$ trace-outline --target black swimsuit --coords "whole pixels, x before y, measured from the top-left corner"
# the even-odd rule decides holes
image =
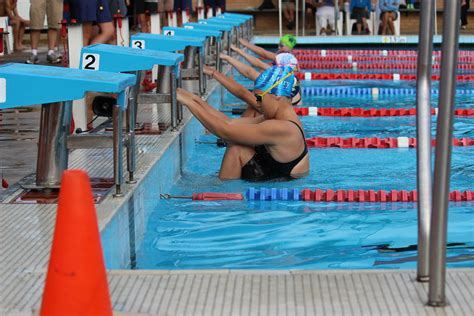
[[[241,178],[248,181],[263,181],[282,178],[283,179],[292,179],[291,172],[296,165],[305,157],[308,151],[303,131],[299,125],[293,121],[289,120],[298,127],[303,137],[305,147],[301,155],[292,161],[284,163],[276,161],[270,154],[265,146],[266,145],[259,145],[255,147],[255,153],[251,160],[241,169]]]

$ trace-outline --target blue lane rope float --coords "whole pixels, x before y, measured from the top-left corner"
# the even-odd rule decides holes
[[[406,95],[416,95],[416,89],[408,88],[385,88],[347,87],[306,87],[302,86],[301,89],[304,96],[346,96],[375,95],[380,95],[387,96],[391,95],[395,96]],[[456,92],[457,95],[474,95],[474,89],[457,89]],[[432,89],[431,92],[432,95],[438,95],[440,90],[436,89]]]

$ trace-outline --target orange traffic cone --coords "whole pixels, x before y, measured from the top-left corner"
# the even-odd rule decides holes
[[[100,237],[89,177],[85,172],[78,170],[70,170],[63,173],[58,205],[55,230],[54,235],[40,315],[112,315],[112,311],[105,268],[101,246]]]

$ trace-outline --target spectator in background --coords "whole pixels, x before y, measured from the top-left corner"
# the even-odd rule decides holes
[[[336,29],[335,20],[335,6],[336,0],[319,0],[315,5],[317,9],[316,16],[317,22],[320,28],[320,35],[330,35]],[[342,0],[338,0],[338,6],[341,7],[342,5]]]
[[[129,4],[129,0],[108,0],[108,2],[109,10],[111,14],[113,19],[119,19],[123,18],[127,16],[127,7]],[[123,44],[124,41],[123,36],[120,30],[115,29],[114,35],[112,39],[110,39],[108,43],[113,45],[117,44],[117,35],[119,36],[118,37]],[[114,28],[118,27],[117,26],[115,22],[114,24]]]
[[[314,19],[316,13],[315,0],[305,0],[306,6],[306,13],[305,11],[306,17],[306,23],[305,28],[310,30],[312,22]]]
[[[75,19],[80,23],[82,23],[83,29],[83,45],[86,46],[98,43],[107,43],[113,39],[115,30],[111,13],[109,9],[108,2],[105,0],[69,0],[71,19]],[[97,24],[99,31],[97,34],[94,29],[94,24]]]
[[[61,57],[55,50],[56,45],[57,47],[58,30],[61,26],[60,24],[63,14],[63,0],[30,0],[30,31],[31,49],[32,53],[30,58],[25,62],[29,64],[35,64],[39,62],[38,53],[38,46],[40,38],[40,33],[44,26],[45,15],[47,17],[48,31],[48,46],[47,61],[50,63],[56,64],[61,62]]]
[[[381,35],[387,35],[389,30],[391,35],[395,35],[395,29],[394,22],[398,17],[398,12],[397,12],[399,8],[400,2],[399,0],[380,0],[379,4],[380,12],[381,10],[380,18],[382,25]]]
[[[23,39],[25,31],[25,27],[29,26],[29,21],[24,19],[19,15],[17,7],[17,0],[5,0],[6,13],[9,18],[9,24],[13,26],[14,51],[20,51],[24,50],[23,43]]]
[[[372,10],[371,0],[351,0],[350,5],[350,18],[357,20],[356,26],[358,35],[362,34],[362,26],[365,33],[370,34],[368,26],[367,21]]]
[[[264,0],[263,3],[257,8],[260,10],[275,9],[275,5],[273,4],[272,0]]]
[[[295,16],[295,4],[293,0],[282,0],[282,6],[283,14],[285,18],[287,21],[287,27],[290,31],[291,30],[295,27],[295,20],[294,22]]]
[[[150,14],[158,12],[158,0],[134,0],[134,11],[136,15],[139,25],[140,23],[140,28],[141,32],[147,33],[151,33],[151,25]]]
[[[222,10],[222,12],[224,12],[226,7],[226,0],[204,0],[204,7],[210,7],[213,9],[214,15],[216,14],[217,10],[217,8],[221,8]]]
[[[467,19],[467,11],[469,10],[470,6],[470,0],[461,0],[461,29],[465,30],[467,27],[468,22]]]

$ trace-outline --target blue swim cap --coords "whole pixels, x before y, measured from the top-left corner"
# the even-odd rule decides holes
[[[267,69],[259,75],[255,81],[254,89],[258,89],[271,94],[279,96],[292,97],[292,91],[295,79],[292,67],[287,66],[283,67],[274,66]],[[276,84],[273,88],[272,86]]]

